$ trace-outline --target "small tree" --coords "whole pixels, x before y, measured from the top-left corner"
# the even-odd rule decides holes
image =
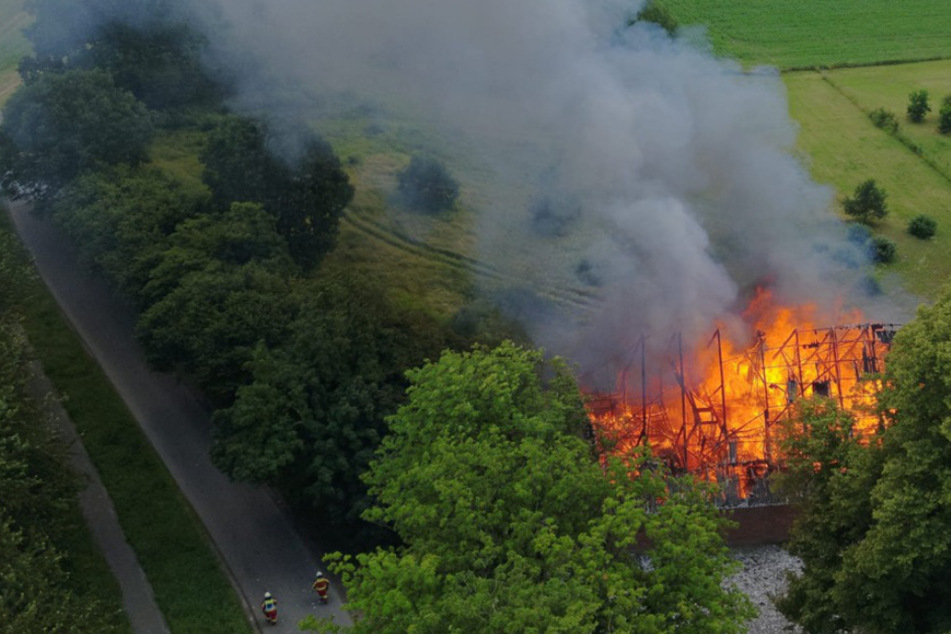
[[[887,238],[879,236],[872,239],[870,244],[871,255],[874,262],[881,264],[888,264],[894,261],[897,251],[896,244]]]
[[[907,113],[909,120],[915,123],[921,123],[926,115],[931,109],[928,103],[928,91],[923,89],[914,92],[909,95],[909,101],[907,109]]]
[[[899,128],[899,124],[897,118],[894,113],[883,108],[878,108],[878,109],[871,111],[868,116],[876,127],[883,129],[891,133],[896,133]]]
[[[908,228],[908,233],[920,239],[927,239],[933,237],[936,232],[936,228],[937,224],[935,220],[925,215],[918,215],[910,221]]]
[[[415,156],[411,160],[409,166],[398,175],[398,183],[399,189],[409,204],[429,213],[435,213],[451,208],[458,197],[460,187],[441,163],[431,158]]]
[[[938,128],[940,133],[945,134],[951,132],[951,95],[947,95],[943,100],[939,113],[939,123]]]
[[[856,187],[853,197],[848,197],[842,202],[846,214],[855,218],[861,222],[867,223],[884,218],[888,212],[885,201],[886,193],[884,189],[878,187],[874,179],[869,179]]]

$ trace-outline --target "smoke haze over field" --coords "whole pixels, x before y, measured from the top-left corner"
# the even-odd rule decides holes
[[[797,131],[788,116],[784,86],[773,71],[747,73],[695,45],[701,35],[671,39],[655,25],[624,26],[642,3],[605,0],[279,0],[213,0],[216,24],[213,44],[242,57],[243,87],[236,104],[263,111],[274,86],[300,85],[318,95],[345,95],[374,104],[384,124],[387,111],[412,112],[419,127],[428,127],[451,139],[446,161],[465,187],[468,179],[455,166],[451,148],[465,147],[467,164],[485,165],[491,176],[479,179],[480,192],[472,206],[479,219],[480,259],[524,279],[525,289],[555,284],[596,284],[605,301],[580,324],[547,311],[545,319],[528,324],[542,346],[581,362],[597,363],[642,333],[709,334],[715,320],[736,312],[738,301],[754,282],[768,280],[780,298],[790,302],[817,301],[834,320],[834,299],[855,286],[865,256],[845,239],[845,230],[832,214],[832,191],[813,182],[791,154]],[[532,200],[558,222],[554,236],[531,228]]]

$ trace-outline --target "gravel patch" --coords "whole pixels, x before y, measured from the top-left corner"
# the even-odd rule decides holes
[[[801,571],[802,567],[801,561],[776,545],[765,545],[730,549],[731,555],[742,564],[743,568],[727,580],[747,594],[760,614],[748,623],[748,633],[753,634],[802,634],[803,630],[780,614],[769,597],[784,593],[786,586],[786,571]]]

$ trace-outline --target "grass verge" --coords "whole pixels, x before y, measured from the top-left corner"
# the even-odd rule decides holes
[[[251,632],[240,602],[222,569],[203,526],[110,382],[98,365],[88,354],[38,277],[23,308],[24,326],[31,344],[55,388],[64,395],[64,407],[75,424],[113,502],[126,537],[136,554],[152,586],[156,600],[172,632],[197,634]],[[13,232],[5,213],[0,231]]]

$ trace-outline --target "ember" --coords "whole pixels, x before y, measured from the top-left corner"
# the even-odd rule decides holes
[[[840,407],[856,415],[858,433],[872,431],[882,424],[874,409],[884,358],[897,327],[893,324],[860,323],[821,328],[813,324],[813,307],[774,307],[769,292],[761,291],[752,302],[743,317],[755,334],[744,346],[728,338],[721,326],[697,349],[686,351],[680,334],[671,338],[663,355],[650,353],[642,336],[632,352],[636,362],[620,371],[614,394],[591,393],[588,405],[593,427],[603,451],[611,452],[646,444],[676,472],[690,472],[723,485],[723,502],[728,505],[770,501],[767,476],[781,460],[774,442],[774,426],[789,415],[791,406],[797,399],[821,396],[836,399]]]

